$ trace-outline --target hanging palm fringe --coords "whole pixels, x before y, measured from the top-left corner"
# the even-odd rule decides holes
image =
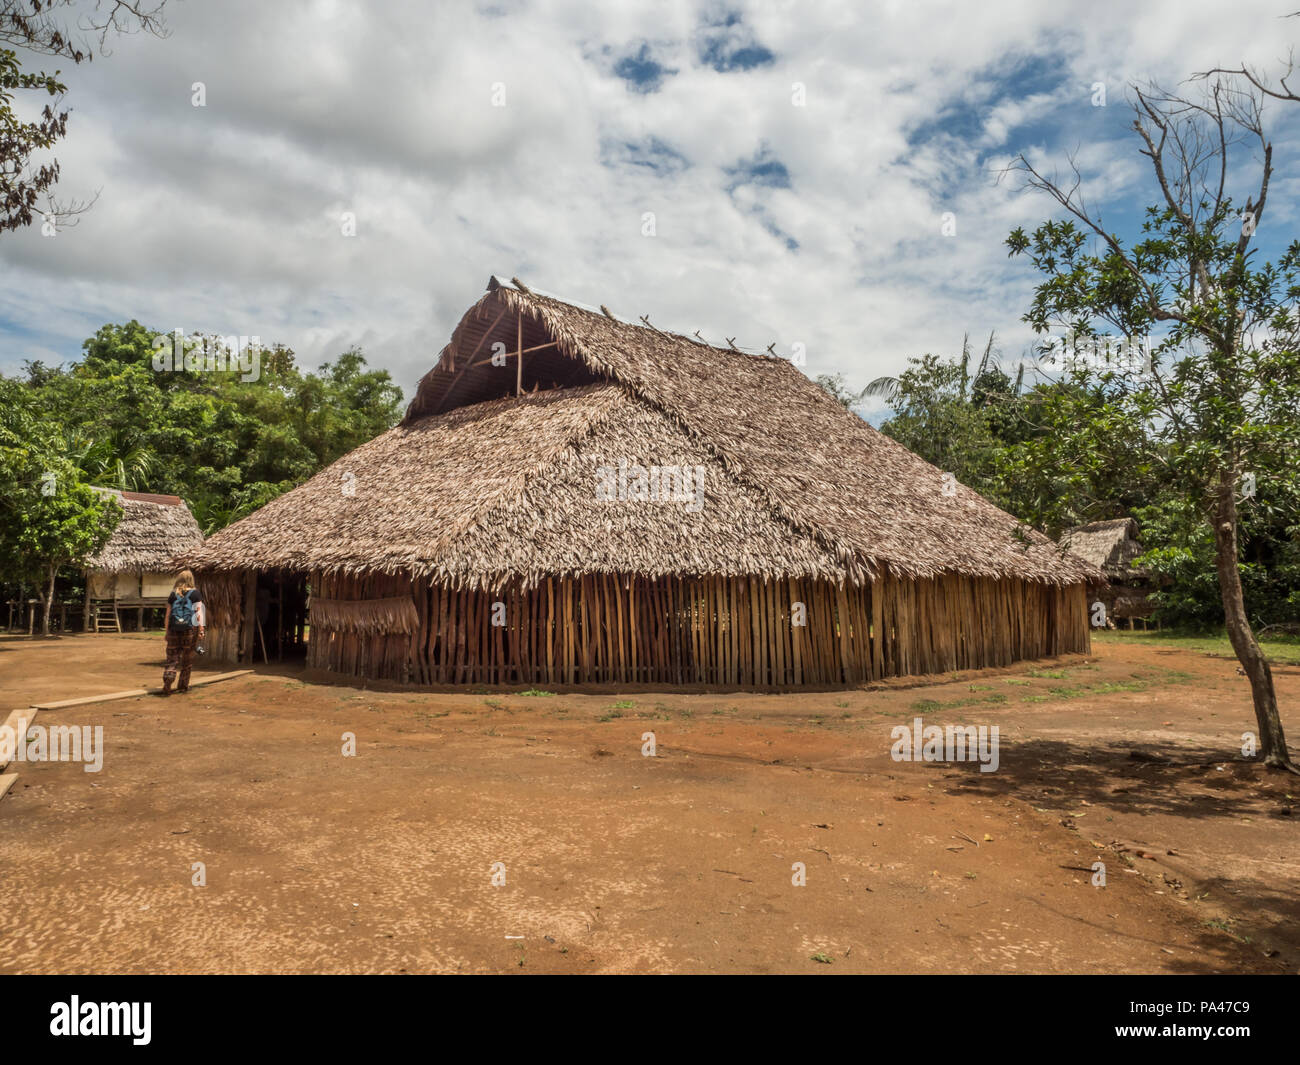
[[[310,624],[315,629],[370,635],[375,634],[409,634],[415,632],[420,624],[415,605],[410,595],[395,597],[358,600],[332,599],[313,597],[310,604]]]

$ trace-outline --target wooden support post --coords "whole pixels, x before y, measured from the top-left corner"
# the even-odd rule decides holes
[[[277,604],[276,636],[277,650],[277,662],[282,661],[283,655],[283,602],[284,594],[283,573],[277,573],[276,580]]]
[[[254,649],[256,614],[257,572],[251,569],[246,576],[242,606],[243,613],[238,653],[243,660],[251,664],[253,659]]]
[[[522,340],[522,310],[517,314],[517,351],[519,352],[517,360],[517,366],[516,395],[522,394],[523,345]]]

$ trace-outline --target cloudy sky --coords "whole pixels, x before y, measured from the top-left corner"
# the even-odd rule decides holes
[[[1052,216],[1051,203],[997,173],[1018,151],[1057,167],[1076,149],[1105,220],[1129,230],[1153,191],[1127,125],[1126,86],[1154,77],[1173,85],[1196,70],[1246,61],[1275,71],[1300,29],[1283,2],[1171,0],[1074,3],[778,2],[595,4],[591,0],[365,3],[342,0],[235,0],[168,3],[169,38],[118,39],[110,55],[65,72],[72,116],[62,149],[60,197],[100,197],[78,226],[44,238],[38,228],[0,236],[0,370],[13,371],[25,358],[67,363],[100,324],[136,318],[153,328],[249,335],[291,346],[310,367],[358,344],[409,392],[493,272],[617,314],[752,349],[806,347],[808,374],[843,372],[855,384],[902,369],[908,355],[957,351],[963,334],[997,331],[1007,360],[1019,358],[1030,335],[1020,322],[1033,288],[1030,268],[1005,256],[1007,231]],[[1279,172],[1261,239],[1296,230],[1299,111],[1272,110]]]

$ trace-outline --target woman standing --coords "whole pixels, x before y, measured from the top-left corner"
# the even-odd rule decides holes
[[[184,570],[178,574],[168,601],[165,625],[166,658],[164,667],[162,696],[169,696],[178,673],[177,693],[188,692],[195,645],[205,637],[203,596],[195,586],[192,571]]]

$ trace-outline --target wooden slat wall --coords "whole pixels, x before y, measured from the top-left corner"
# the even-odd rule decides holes
[[[313,625],[308,641],[306,663],[308,667],[357,676],[363,676],[408,682],[416,679],[419,661],[416,650],[421,634],[363,634],[326,630]],[[407,577],[377,574],[360,576],[342,576],[313,573],[310,579],[312,591],[325,599],[369,599],[413,595],[416,589],[424,586],[423,581],[414,585]],[[417,602],[417,611],[422,612]]]
[[[606,575],[547,580],[525,594],[517,585],[495,594],[452,589],[428,581],[378,575],[347,577],[311,574],[311,588],[323,597],[367,599],[412,594],[421,625],[415,634],[360,635],[313,630],[306,665],[342,674],[422,684],[565,685],[587,683],[641,683],[671,686],[778,687],[854,685],[887,676],[972,669],[1091,649],[1085,589],[953,576],[925,581],[902,580],[886,574],[869,586],[838,588],[831,583],[802,580],[764,581],[722,578],[663,580]],[[218,624],[210,626],[209,645],[216,659],[234,660],[242,612],[231,607],[247,575],[235,574],[222,583]],[[807,625],[793,624],[793,603],[803,602]],[[492,625],[494,603],[504,603],[504,626]]]
[[[242,607],[244,575],[240,573],[215,573],[199,571],[196,575],[196,583],[202,590],[205,605],[207,628],[205,644],[206,651],[212,660],[236,662],[238,658],[240,624]]]

